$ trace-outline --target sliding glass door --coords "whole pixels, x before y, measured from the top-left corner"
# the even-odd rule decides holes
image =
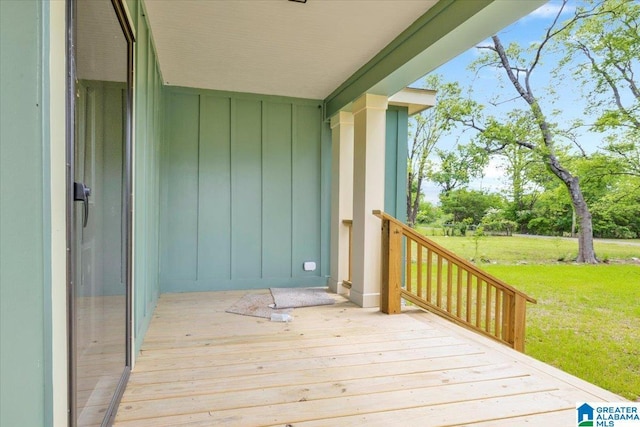
[[[70,46],[69,113],[71,117],[68,151],[69,168],[68,183],[70,239],[69,282],[70,378],[70,423],[77,426],[110,425],[130,371],[130,207],[130,78],[132,39],[124,20],[121,2],[106,0],[77,0],[71,2],[69,12],[72,33]]]

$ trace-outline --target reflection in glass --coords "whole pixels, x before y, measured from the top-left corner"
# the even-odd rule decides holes
[[[110,0],[78,0],[76,4],[76,87],[74,163],[75,171],[74,181],[82,183],[92,190],[88,200],[88,216],[84,225],[85,208],[82,202],[75,202],[75,262],[74,281],[75,303],[76,411],[78,425],[93,425],[102,423],[126,364],[126,316],[125,219],[123,206],[124,182],[124,163],[127,80],[127,43]]]

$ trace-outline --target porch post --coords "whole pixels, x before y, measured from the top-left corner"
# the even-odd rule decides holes
[[[353,102],[354,128],[354,172],[353,195],[353,253],[351,301],[363,307],[375,307],[380,305],[381,263],[381,221],[371,213],[375,209],[384,210],[385,164],[386,112],[388,104],[388,97],[379,95],[365,94]]]
[[[330,231],[331,235],[330,276],[329,286],[332,291],[341,294],[346,293],[346,289],[342,286],[343,280],[349,279],[349,228],[343,224],[343,220],[352,220],[353,210],[353,196],[354,136],[353,113],[341,111],[331,118],[332,140],[331,224]]]

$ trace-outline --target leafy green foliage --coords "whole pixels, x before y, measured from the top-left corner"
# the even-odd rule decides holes
[[[497,206],[501,206],[503,202],[501,196],[494,194],[489,194],[475,190],[460,189],[451,191],[447,194],[441,194],[440,198],[441,206],[443,213],[451,215],[453,223],[460,223],[468,219],[468,224],[479,224],[487,211],[491,208]]]
[[[422,201],[419,206],[419,210],[416,218],[416,222],[420,224],[428,224],[436,222],[442,215],[442,212],[440,208],[427,201]]]
[[[571,233],[572,221],[572,207],[565,189],[560,185],[556,185],[555,188],[549,189],[541,194],[533,208],[531,218],[526,227],[527,232],[542,235],[561,235]]]
[[[487,164],[488,158],[485,151],[478,150],[471,146],[458,145],[455,150],[447,151],[436,148],[437,161],[431,163],[428,175],[429,179],[441,187],[442,193],[446,195],[452,191],[467,186],[472,178],[481,176],[484,166]]]
[[[416,223],[421,199],[422,185],[426,179],[430,169],[429,158],[436,144],[443,134],[450,129],[451,122],[446,111],[452,105],[458,105],[462,102],[460,86],[456,83],[445,83],[440,75],[431,75],[426,78],[424,83],[426,88],[437,91],[438,101],[435,106],[413,117],[410,122],[410,130],[407,163],[408,167],[407,192],[407,215],[409,224],[412,225]]]
[[[564,68],[571,67],[573,76],[581,82],[585,104],[585,115],[596,115],[596,122],[589,124],[592,130],[603,133],[605,144],[603,148],[613,156],[621,161],[626,173],[640,175],[640,82],[636,79],[640,72],[640,2],[627,0],[603,0],[587,2],[587,6],[577,12],[585,16],[568,27],[568,31],[564,32],[559,39],[566,54],[559,65]]]
[[[505,210],[491,207],[487,211],[481,221],[481,227],[483,233],[492,234],[504,234],[508,236],[511,236],[513,232],[518,228],[518,223],[507,218]],[[476,230],[477,235],[478,230]]]
[[[482,104],[473,99],[474,86],[464,90],[457,84],[447,84],[441,76],[436,80],[439,87],[448,88],[443,97],[438,99],[438,112],[444,133],[457,127],[470,141],[446,152],[434,145],[426,176],[441,188],[442,217],[437,222],[454,224],[451,229],[463,235],[469,224],[481,224],[486,233],[509,232],[513,229],[518,232],[560,236],[578,233],[610,238],[635,238],[640,236],[640,86],[637,80],[640,70],[640,2],[627,0],[581,0],[571,12],[569,0],[561,0],[558,14],[545,31],[541,31],[538,42],[527,45],[507,42],[508,34],[492,37],[489,42],[477,47],[479,54],[469,68],[477,76],[489,69],[495,70],[495,92],[491,101]],[[465,190],[470,180],[477,176],[489,158],[500,157],[508,181],[508,190],[497,204],[486,207],[481,199]],[[582,88],[583,104],[575,103],[575,108],[585,107],[583,117],[597,117],[593,123],[567,120],[554,102],[559,94],[554,89],[568,78],[578,81]],[[601,150],[595,153],[588,153],[581,148],[581,128],[602,133]],[[561,57],[544,86],[534,77],[550,52]],[[580,238],[580,259],[595,262],[582,247],[590,245]],[[574,258],[565,254],[557,258],[568,259]],[[562,23],[567,11],[571,17]]]

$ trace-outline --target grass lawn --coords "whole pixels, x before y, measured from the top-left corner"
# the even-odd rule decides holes
[[[528,304],[526,353],[534,357],[631,400],[640,398],[640,265],[631,261],[633,257],[640,258],[640,247],[601,242],[596,244],[596,251],[601,260],[606,254],[611,264],[583,265],[556,261],[564,254],[575,254],[577,242],[563,239],[535,239],[523,237],[487,237],[479,241],[477,255],[473,240],[467,237],[439,237],[432,239],[468,259],[474,258],[489,259],[489,263],[478,262],[480,267],[537,299],[538,305]]]
[[[526,349],[527,354],[629,399],[634,401],[640,397],[640,266],[630,265],[600,265],[596,266],[564,265],[523,265],[519,266],[491,265],[486,267],[487,271],[522,290],[537,299],[538,305],[528,305]]]
[[[466,237],[431,236],[418,226],[417,230],[423,233],[430,239],[442,245],[467,259],[482,260],[488,262],[501,264],[506,263],[512,264],[521,263],[547,263],[556,262],[560,260],[569,262],[577,257],[577,240],[564,238],[541,238],[514,236],[489,236],[478,238],[477,243],[472,236]],[[596,240],[595,245],[596,256],[604,262],[621,260],[628,263],[632,258],[640,258],[640,245],[632,245],[627,243],[639,243],[638,240],[613,242]]]

